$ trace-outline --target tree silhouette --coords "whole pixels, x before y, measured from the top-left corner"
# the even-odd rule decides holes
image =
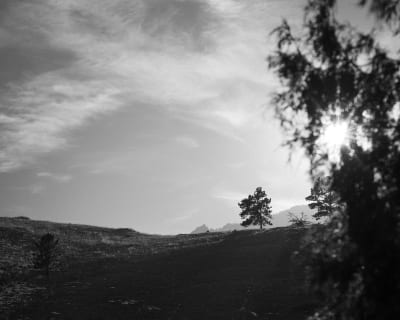
[[[379,20],[385,22],[388,27],[392,30],[395,35],[398,35],[400,31],[400,21],[399,17],[400,11],[400,0],[361,0],[359,5],[363,6],[368,5],[370,12],[376,16]]]
[[[40,269],[44,269],[46,276],[49,277],[49,273],[51,268],[54,264],[56,259],[57,253],[57,248],[59,240],[55,238],[54,234],[47,233],[40,237],[40,241],[34,241],[34,243],[36,250],[34,257],[34,267]]]
[[[336,192],[344,206],[328,219],[327,224],[316,229],[306,246],[310,252],[309,266],[311,283],[324,297],[324,304],[312,319],[400,319],[400,213],[400,54],[384,48],[373,33],[363,33],[336,19],[336,0],[309,0],[305,9],[304,34],[295,36],[286,20],[274,32],[277,37],[277,51],[269,57],[269,64],[277,73],[282,83],[283,89],[275,95],[274,101],[281,124],[290,137],[287,143],[292,147],[299,145],[305,149],[311,163],[311,175],[315,176],[327,170],[332,178],[332,191]],[[320,149],[318,142],[326,125],[337,122],[346,122],[350,129],[350,140],[347,147],[342,147],[339,161],[334,163],[327,153]],[[394,43],[398,42],[400,0],[362,0],[359,5],[366,5],[384,26],[388,26]]]
[[[295,214],[291,212],[288,213],[289,219],[290,224],[291,222],[291,226],[298,227],[304,227],[310,225],[311,223],[308,219],[307,215],[304,214],[304,212],[302,212],[298,215]]]
[[[249,195],[248,197],[243,199],[238,205],[241,209],[240,217],[245,220],[240,224],[246,227],[252,225],[259,225],[261,230],[265,225],[272,225],[271,218],[272,207],[270,206],[271,198],[268,198],[266,193],[261,187],[257,187],[253,195]]]
[[[312,215],[316,220],[318,220],[324,217],[329,217],[334,211],[339,209],[338,201],[338,197],[336,193],[330,189],[330,182],[328,177],[318,177],[315,181],[313,186],[311,189],[310,195],[305,198],[305,200],[310,202],[308,205],[310,209],[317,209],[316,213]]]

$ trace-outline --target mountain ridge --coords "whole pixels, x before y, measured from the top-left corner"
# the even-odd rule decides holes
[[[306,205],[297,205],[285,210],[283,210],[277,213],[272,215],[272,221],[273,225],[269,227],[269,225],[265,227],[266,229],[278,227],[284,227],[290,225],[288,213],[290,212],[296,214],[300,214],[302,211],[307,217],[307,219],[313,223],[316,223],[316,220],[311,216],[316,211],[311,209]],[[195,228],[190,234],[195,234],[209,232],[225,232],[253,229],[258,229],[258,226],[254,226],[244,227],[239,223],[234,222],[227,223],[219,228],[209,228],[206,224],[202,224],[202,225]]]

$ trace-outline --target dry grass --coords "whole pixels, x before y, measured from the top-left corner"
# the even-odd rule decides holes
[[[250,319],[255,316],[259,319],[299,319],[309,313],[312,308],[312,300],[303,290],[303,272],[291,261],[292,252],[296,250],[304,229],[279,228],[263,231],[243,231],[228,233],[210,233],[195,235],[162,236],[142,234],[130,229],[114,229],[5,218],[0,218],[0,240],[4,254],[0,266],[22,271],[3,283],[0,293],[0,305],[4,306],[2,314],[11,319],[157,319]],[[62,245],[62,257],[59,271],[53,272],[49,282],[31,269],[29,263],[33,247],[30,242],[46,232],[52,232],[59,238]]]

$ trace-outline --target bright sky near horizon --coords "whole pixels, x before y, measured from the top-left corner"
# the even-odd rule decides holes
[[[239,220],[237,202],[261,185],[271,197],[274,213],[302,203],[309,191],[308,160],[298,154],[288,163],[288,150],[281,147],[283,137],[269,101],[271,92],[277,87],[277,80],[267,68],[265,59],[274,46],[269,33],[285,17],[293,24],[301,24],[304,1],[273,0],[1,0],[0,8],[0,216],[22,215],[37,219],[118,227],[130,227],[142,232],[170,234],[188,232],[203,223],[215,227]]]

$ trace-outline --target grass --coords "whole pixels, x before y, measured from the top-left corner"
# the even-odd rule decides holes
[[[53,273],[48,283],[45,278],[29,272],[12,283],[26,283],[27,296],[9,308],[6,314],[9,319],[197,319],[303,319],[313,311],[314,301],[304,290],[304,277],[302,268],[293,261],[292,254],[298,247],[305,229],[277,228],[262,232],[254,231],[243,231],[228,233],[209,233],[200,235],[158,236],[144,235],[131,230],[124,230],[75,226],[80,236],[63,237],[59,232],[60,242],[69,240],[68,249],[64,254],[68,262],[61,270]],[[12,227],[8,224],[9,238],[15,229],[14,247],[18,247],[27,236],[24,228],[14,221]],[[88,228],[97,235],[95,241],[93,234],[86,235],[83,228]],[[56,229],[64,227],[54,224]],[[31,228],[32,236],[36,231]]]

